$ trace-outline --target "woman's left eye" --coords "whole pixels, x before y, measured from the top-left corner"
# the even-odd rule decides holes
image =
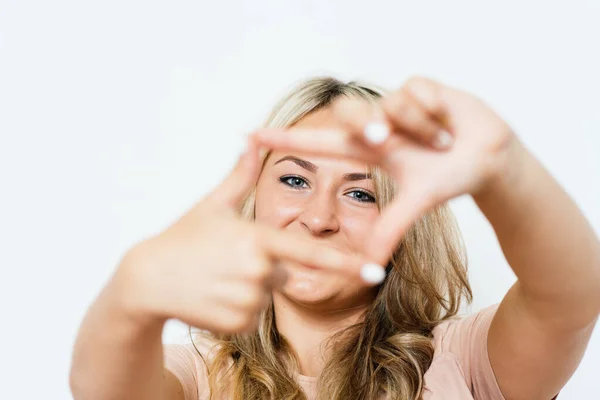
[[[355,199],[360,202],[370,203],[374,203],[375,202],[375,198],[367,192],[358,190],[357,190],[352,191],[347,193],[351,197]]]

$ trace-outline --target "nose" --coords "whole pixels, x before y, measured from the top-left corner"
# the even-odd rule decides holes
[[[320,237],[327,237],[339,231],[340,227],[336,210],[335,196],[331,196],[325,193],[313,193],[307,201],[304,209],[299,216],[299,221],[304,228],[310,232],[313,236]]]

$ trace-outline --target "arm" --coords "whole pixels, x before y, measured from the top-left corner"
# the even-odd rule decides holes
[[[161,340],[162,332],[165,321],[148,320],[142,321],[133,317],[124,307],[123,295],[128,286],[124,280],[117,274],[104,289],[88,311],[80,328],[74,350],[70,376],[70,385],[74,398],[78,400],[118,400],[122,399],[141,400],[183,400],[182,388],[176,377],[163,368],[163,348]]]
[[[518,278],[503,300],[491,325],[488,337],[489,357],[499,385],[506,399],[551,399],[573,374],[583,355],[600,310],[600,244],[592,229],[575,204],[533,156],[515,139],[511,150],[512,156],[511,171],[488,185],[473,196],[477,204],[494,228],[505,256]]]
[[[257,136],[265,147],[356,158],[382,166],[394,179],[402,193],[383,209],[365,245],[365,252],[372,261],[385,265],[404,234],[423,213],[456,196],[471,193],[480,208],[494,227],[505,255],[519,279],[496,311],[488,335],[488,353],[498,382],[506,399],[550,399],[558,392],[579,364],[600,309],[600,244],[580,211],[548,173],[523,147],[505,121],[482,101],[468,93],[422,77],[413,77],[402,87],[381,100],[380,109],[374,112],[371,106],[357,107],[347,102],[338,102],[335,114],[344,124],[345,131],[322,130],[311,133],[299,130],[297,139],[276,129],[262,130]],[[372,123],[385,134],[382,142],[365,144],[365,127]]]

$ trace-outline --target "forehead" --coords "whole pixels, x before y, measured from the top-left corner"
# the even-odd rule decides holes
[[[312,112],[293,124],[293,127],[308,129],[343,129],[344,127],[341,120],[336,115],[336,107],[341,107],[348,102],[355,102],[363,105],[369,107],[368,103],[359,99],[344,98],[336,100],[327,106]],[[355,160],[342,159],[320,155],[318,156],[291,151],[273,151],[269,158],[271,165],[286,155],[291,155],[309,161],[318,166],[322,166],[329,170],[338,170],[342,173],[367,171],[368,167],[367,163],[362,162]]]

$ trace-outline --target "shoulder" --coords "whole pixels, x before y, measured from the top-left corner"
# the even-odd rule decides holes
[[[203,399],[203,393],[208,387],[208,374],[207,365],[214,357],[218,348],[218,342],[206,335],[197,335],[193,343],[179,344],[163,344],[164,367],[174,375],[179,381],[185,394],[184,398],[187,400]]]
[[[433,331],[434,358],[430,370],[430,375],[452,375],[454,380],[462,380],[474,399],[504,400],[497,382],[488,355],[487,339],[490,326],[500,303],[488,306],[473,314],[465,317],[455,317],[442,322]]]
[[[184,344],[163,344],[165,360],[177,360],[185,362],[191,362],[195,363],[203,360],[208,362],[208,360],[213,358],[218,348],[218,341],[208,335],[200,334],[194,338],[194,341]]]
[[[433,342],[436,353],[451,352],[463,352],[475,341],[481,341],[487,338],[487,332],[500,303],[497,303],[486,307],[475,313],[467,316],[459,317],[454,317],[444,321],[437,325],[432,332],[433,336]]]

